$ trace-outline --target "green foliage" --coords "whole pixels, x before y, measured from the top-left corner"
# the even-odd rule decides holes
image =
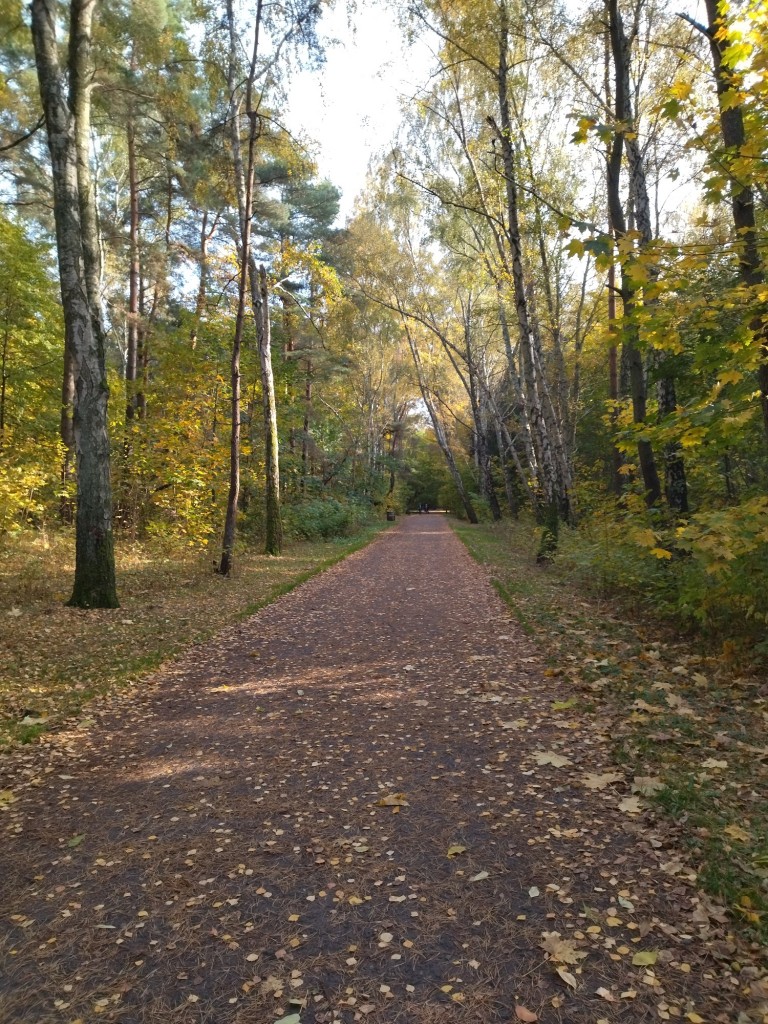
[[[559,556],[590,589],[604,597],[617,595],[636,611],[671,620],[689,628],[703,629],[711,640],[761,644],[768,621],[768,592],[764,586],[768,573],[768,499],[760,496],[736,505],[697,513],[681,524],[666,524],[657,514],[640,508],[630,500],[624,507],[607,504],[595,507],[578,529],[565,534]]]
[[[55,283],[50,275],[46,247],[31,240],[22,228],[0,215],[0,530],[15,529],[26,521],[39,521],[54,509],[60,492],[59,478],[63,452],[57,437],[60,383],[63,364],[63,328]]]
[[[287,506],[284,510],[284,528],[288,536],[305,540],[327,540],[337,537],[351,536],[358,532],[371,517],[371,507],[362,503],[350,501],[342,502],[332,498],[317,498]]]

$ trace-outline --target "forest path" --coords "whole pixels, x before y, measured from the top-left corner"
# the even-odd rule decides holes
[[[249,1023],[342,1021],[505,1024],[518,1019],[556,1022],[735,1021],[740,994],[721,982],[708,908],[651,834],[644,835],[620,772],[604,790],[589,789],[596,774],[612,771],[606,728],[593,713],[555,706],[569,697],[545,671],[533,641],[523,635],[442,515],[407,518],[369,546],[158,673],[140,695],[104,710],[97,729],[72,732],[16,762],[16,801],[6,807],[0,857],[2,920],[0,1022]]]

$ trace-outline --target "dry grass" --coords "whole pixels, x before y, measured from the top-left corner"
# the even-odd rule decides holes
[[[66,607],[73,573],[73,538],[68,533],[28,534],[4,539],[0,554],[0,748],[29,741],[78,713],[90,699],[135,681],[185,648],[199,642],[271,600],[368,541],[378,531],[376,527],[351,540],[291,544],[279,559],[246,549],[238,554],[235,574],[225,579],[213,572],[213,554],[166,542],[119,544],[117,554],[120,609],[83,611]]]

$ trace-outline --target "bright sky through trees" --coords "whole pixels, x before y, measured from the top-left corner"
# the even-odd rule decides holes
[[[396,133],[401,117],[401,102],[413,96],[426,83],[431,62],[429,40],[422,39],[410,45],[391,11],[384,5],[364,0],[350,16],[344,3],[324,12],[319,33],[327,50],[327,63],[318,71],[296,72],[289,86],[288,127],[296,133],[305,137],[318,162],[320,176],[329,178],[342,192],[340,223],[350,214],[355,198],[363,187],[370,157],[385,147]]]

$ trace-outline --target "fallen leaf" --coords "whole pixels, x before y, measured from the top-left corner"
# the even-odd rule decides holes
[[[549,954],[551,960],[558,961],[562,963],[576,964],[581,959],[587,956],[587,952],[579,949],[574,941],[570,939],[562,939],[559,932],[543,932],[542,936],[544,941],[539,945]]]
[[[538,1015],[532,1011],[521,1005],[517,1004],[515,1007],[515,1014],[518,1020],[525,1022],[529,1024],[533,1024],[539,1020]]]
[[[643,806],[637,796],[629,796],[631,797],[626,797],[618,804],[618,808],[622,811],[629,814],[640,814],[643,810]]]
[[[657,951],[639,951],[633,957],[632,962],[633,966],[650,966],[656,963],[658,955]]]
[[[471,882],[478,882],[487,879],[489,876],[489,872],[484,870],[479,872],[468,880]]]
[[[573,974],[562,967],[557,967],[557,973],[562,980],[568,985],[574,988],[577,988],[577,981]]]
[[[563,767],[571,765],[572,761],[566,756],[559,754],[555,751],[539,751],[534,754],[535,761],[540,765],[551,765],[555,767]]]
[[[452,858],[460,855],[466,852],[467,848],[464,846],[458,844],[454,844],[448,847],[447,853],[447,857]]]
[[[586,773],[581,779],[583,785],[588,789],[601,790],[613,783],[623,781],[624,777],[622,774],[615,772],[608,772],[602,774]]]
[[[85,837],[85,834],[81,834],[75,836],[67,842],[67,848],[75,848],[79,846],[83,841]]]
[[[410,806],[406,798],[404,793],[396,793],[392,794],[388,794],[376,802],[376,806],[393,807]]]
[[[734,839],[745,842],[749,841],[751,837],[749,833],[738,825],[736,824],[731,824],[724,829],[724,833]]]
[[[633,781],[631,787],[633,792],[649,797],[653,795],[657,792],[665,788],[665,784],[660,777],[642,776],[636,776]]]
[[[274,1024],[301,1024],[300,1015],[299,1013],[292,1013],[286,1016],[285,1016],[274,1022]]]

